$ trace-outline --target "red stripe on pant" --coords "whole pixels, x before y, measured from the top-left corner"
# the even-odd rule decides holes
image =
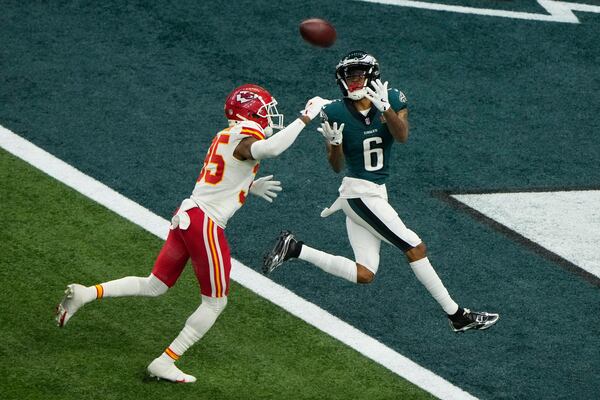
[[[199,208],[194,208],[187,211],[190,218],[190,225],[186,231],[178,228],[171,230],[156,260],[152,273],[169,287],[174,285],[185,267],[187,261],[191,258],[195,273],[200,286],[202,295],[211,297],[216,296],[227,296],[229,292],[229,284],[231,265],[230,251],[224,230],[209,219],[213,226],[211,232],[215,253],[209,255],[206,250],[205,241],[209,239],[203,231],[204,212]],[[219,264],[219,281],[221,290],[219,292],[217,285],[213,288],[210,277],[210,266],[215,256]]]
[[[215,297],[222,297],[222,289],[221,274],[220,249],[217,245],[215,241],[215,225],[213,221],[207,218],[206,235],[207,239],[206,243],[209,249],[212,263],[212,283],[214,281]]]

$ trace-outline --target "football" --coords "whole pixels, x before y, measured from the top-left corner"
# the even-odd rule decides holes
[[[332,46],[336,39],[336,31],[332,24],[325,20],[317,18],[312,18],[303,21],[300,23],[299,28],[300,33],[303,39],[314,46],[326,48]]]

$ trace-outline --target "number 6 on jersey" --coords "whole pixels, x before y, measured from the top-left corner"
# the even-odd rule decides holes
[[[380,145],[383,143],[383,139],[377,136],[375,137],[368,138],[363,141],[364,159],[364,166],[366,171],[376,171],[383,168],[384,162],[384,155],[383,148],[379,147],[375,147],[372,145]]]

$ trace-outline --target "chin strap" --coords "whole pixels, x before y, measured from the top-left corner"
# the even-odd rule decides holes
[[[348,92],[348,96],[346,96],[352,100],[360,100],[367,96],[366,95],[367,92],[365,87],[361,88],[363,89],[359,89],[352,92]]]

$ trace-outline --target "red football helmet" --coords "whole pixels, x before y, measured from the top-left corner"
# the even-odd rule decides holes
[[[283,129],[283,115],[278,113],[276,106],[277,102],[267,90],[255,84],[245,84],[234,89],[227,97],[224,108],[226,117],[229,120],[237,121],[248,120],[258,123],[263,129],[268,128]]]

